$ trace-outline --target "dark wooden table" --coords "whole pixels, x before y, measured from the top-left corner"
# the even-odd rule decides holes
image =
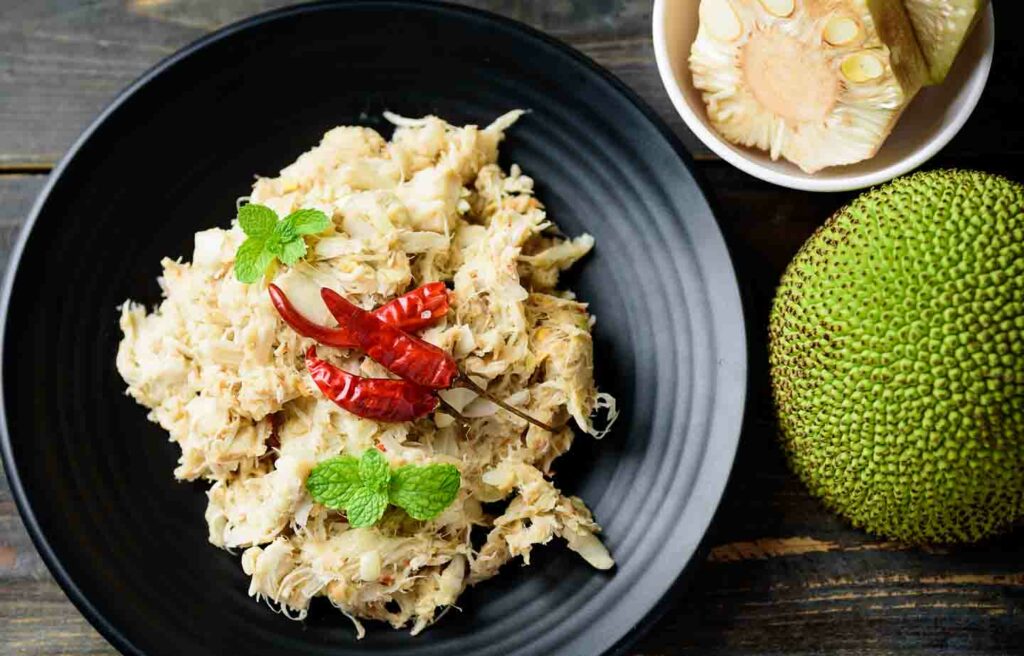
[[[764,337],[768,305],[783,268],[809,234],[853,194],[811,194],[782,189],[754,179],[717,160],[685,128],[662,89],[654,63],[650,31],[651,0],[478,0],[466,3],[511,16],[564,39],[616,73],[650,103],[692,151],[736,260],[746,299],[752,343],[749,409],[736,463],[725,497],[681,595],[636,647],[637,654],[993,654],[1024,653],[1024,531],[972,547],[918,549],[874,538],[852,529],[823,509],[788,471],[776,442],[765,367]],[[156,61],[207,32],[240,18],[287,3],[270,0],[0,0],[0,264],[5,264],[14,239],[48,172],[79,132],[115,94]],[[111,654],[113,649],[88,625],[55,584],[29,542],[4,479],[0,481],[0,655]],[[959,136],[929,166],[977,167],[1024,180],[1024,100],[1020,99],[1024,48],[1012,29],[1000,29],[992,78],[980,106]]]

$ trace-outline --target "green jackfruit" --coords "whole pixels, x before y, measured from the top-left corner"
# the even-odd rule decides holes
[[[968,171],[937,171],[912,175],[866,193],[829,219],[805,244],[785,272],[772,307],[769,332],[772,387],[784,446],[793,469],[825,504],[869,532],[908,542],[966,542],[992,535],[1024,518],[1024,186],[998,176]]]
[[[945,78],[968,35],[987,4],[988,0],[903,0],[908,13],[920,46],[928,65],[931,85],[941,83]]]

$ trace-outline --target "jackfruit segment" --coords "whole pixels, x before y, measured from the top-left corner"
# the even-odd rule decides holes
[[[903,6],[886,0],[704,0],[699,7],[700,26],[689,57],[695,87],[701,90],[711,124],[727,141],[768,151],[772,159],[785,158],[810,174],[827,167],[854,163],[873,156],[928,75]]]
[[[707,0],[706,2],[702,2],[699,11],[700,22],[702,27],[707,29],[713,38],[723,41],[730,41],[739,37],[742,29],[739,19],[729,0]]]
[[[947,75],[963,45],[986,5],[988,0],[903,0],[922,51],[928,64],[931,84],[941,83]]]
[[[765,10],[777,17],[787,17],[791,15],[795,7],[794,0],[759,0],[765,9]]]
[[[853,44],[863,33],[858,23],[853,19],[847,16],[840,16],[831,17],[826,24],[823,33],[824,40],[831,45],[836,46],[841,46]]]
[[[881,77],[885,71],[884,65],[877,58],[870,54],[864,53],[855,53],[845,58],[841,65],[841,70],[845,78],[854,83],[858,83],[867,82]]]

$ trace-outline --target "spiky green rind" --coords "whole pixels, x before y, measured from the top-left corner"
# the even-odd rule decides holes
[[[1004,530],[1024,516],[1024,187],[1002,177],[968,171],[936,171],[908,176],[866,193],[828,220],[805,244],[783,275],[770,316],[770,360],[773,392],[784,446],[793,469],[814,494],[857,526],[888,538],[917,543],[974,541]]]

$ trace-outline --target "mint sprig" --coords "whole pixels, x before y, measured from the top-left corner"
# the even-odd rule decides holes
[[[419,520],[432,519],[445,509],[457,495],[461,482],[459,470],[453,466],[446,464],[432,464],[424,466],[407,465],[396,470],[392,475],[389,487],[389,498],[391,503],[403,509],[412,517]]]
[[[369,449],[358,459],[353,456],[342,456],[323,461],[314,468],[307,479],[306,486],[314,500],[330,508],[345,511],[350,525],[355,528],[371,526],[379,520],[389,504],[402,508],[412,517],[419,520],[433,519],[453,502],[461,486],[461,477],[457,468],[449,464],[407,465],[392,471],[386,458],[377,449]]]
[[[277,214],[269,207],[250,203],[239,208],[237,219],[247,238],[237,250],[234,268],[237,280],[249,284],[256,282],[277,259],[289,267],[306,255],[308,249],[303,236],[321,233],[331,225],[330,219],[321,211],[313,209],[300,209],[279,220]]]

